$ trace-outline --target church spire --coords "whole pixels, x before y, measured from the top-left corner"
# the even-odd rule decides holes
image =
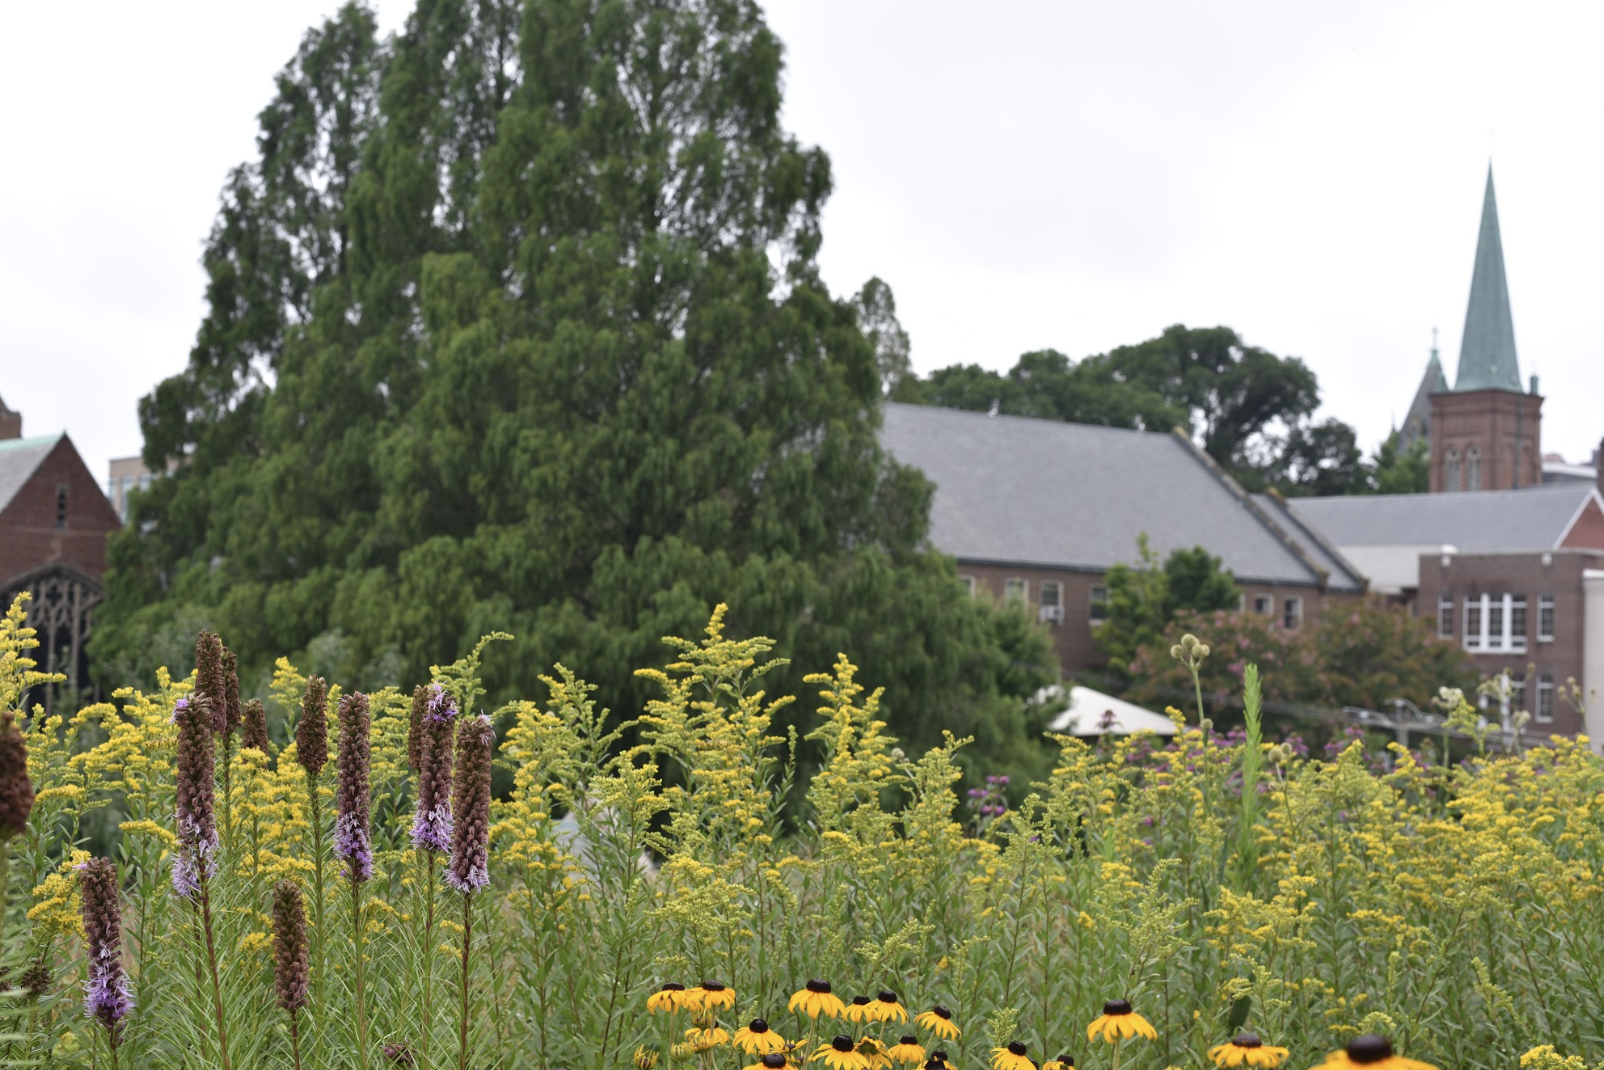
[[[1486,389],[1498,389],[1520,392],[1521,388],[1491,168],[1489,164],[1473,277],[1454,389],[1459,392]]]

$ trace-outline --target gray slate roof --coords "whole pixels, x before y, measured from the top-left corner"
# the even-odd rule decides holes
[[[1270,515],[1279,527],[1288,533],[1317,564],[1331,575],[1330,586],[1335,589],[1352,589],[1358,585],[1359,571],[1326,536],[1323,532],[1298,510],[1304,499],[1287,500],[1272,494],[1253,494],[1252,499]]]
[[[1176,435],[891,403],[885,407],[881,444],[901,463],[922,469],[936,486],[930,536],[933,546],[962,560],[1094,570],[1135,561],[1137,536],[1145,531],[1159,556],[1201,544],[1242,581],[1315,584],[1321,580],[1314,564],[1302,558],[1284,533],[1198,450]],[[1340,571],[1331,576],[1332,587],[1361,588],[1363,579]]]
[[[5,509],[41,463],[63,436],[59,434],[25,439],[0,440],[0,512]]]
[[[1517,359],[1491,166],[1489,164],[1477,250],[1455,385],[1455,391],[1486,389],[1522,391]]]
[[[1597,493],[1593,485],[1567,482],[1500,491],[1335,497],[1297,499],[1293,504],[1298,512],[1336,546],[1451,545],[1466,553],[1542,551],[1556,549],[1587,500]]]

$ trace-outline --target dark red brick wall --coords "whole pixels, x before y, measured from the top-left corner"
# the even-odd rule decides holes
[[[97,579],[104,573],[107,535],[121,525],[99,484],[87,468],[69,438],[63,436],[0,515],[0,586],[13,578],[52,563],[63,562]],[[64,485],[68,491],[65,529],[57,527],[58,489]]]
[[[1499,390],[1480,390],[1461,393],[1454,392],[1431,395],[1431,427],[1429,489],[1434,493],[1446,490],[1445,456],[1451,446],[1463,461],[1468,448],[1476,446],[1480,455],[1480,490],[1507,489],[1515,485],[1518,466],[1518,486],[1531,486],[1541,482],[1541,442],[1540,435],[1542,396]]]
[[[1582,514],[1573,525],[1562,544],[1565,548],[1579,549],[1583,548],[1604,550],[1604,512],[1595,501],[1589,501]]]
[[[1106,660],[1097,648],[1094,628],[1090,616],[1092,587],[1106,585],[1106,573],[1100,572],[985,564],[959,560],[957,570],[960,575],[974,577],[977,596],[1002,599],[1008,578],[1022,578],[1028,582],[1027,597],[1034,613],[1040,604],[1040,583],[1044,580],[1057,580],[1063,585],[1064,621],[1050,626],[1055,648],[1065,673],[1102,669]],[[1358,595],[1323,593],[1315,586],[1286,586],[1239,583],[1245,595],[1245,605],[1252,609],[1255,595],[1270,595],[1278,617],[1286,597],[1302,597],[1304,626],[1313,626],[1328,601],[1350,599]]]
[[[1548,671],[1558,687],[1571,676],[1582,682],[1584,636],[1582,572],[1586,569],[1604,568],[1604,553],[1581,550],[1564,550],[1546,553],[1448,555],[1428,554],[1420,558],[1419,614],[1435,621],[1440,597],[1446,593],[1455,600],[1455,641],[1463,643],[1462,600],[1468,595],[1526,595],[1527,605],[1526,653],[1472,653],[1469,658],[1484,677],[1508,670],[1514,678],[1525,676],[1529,666]],[[1529,730],[1572,734],[1582,731],[1581,721],[1572,707],[1556,698],[1552,724],[1530,724]],[[1555,600],[1554,639],[1543,643],[1538,640],[1539,597],[1551,594]],[[1535,713],[1537,673],[1533,673],[1525,706]]]

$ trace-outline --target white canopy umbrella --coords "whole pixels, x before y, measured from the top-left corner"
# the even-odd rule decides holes
[[[1145,730],[1168,737],[1177,732],[1169,717],[1081,685],[1074,685],[1069,692],[1069,705],[1049,726],[1051,730],[1078,736],[1096,736],[1104,734],[1126,735]]]

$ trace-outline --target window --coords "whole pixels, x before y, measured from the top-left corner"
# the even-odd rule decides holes
[[[67,529],[67,506],[69,490],[68,485],[59,485],[57,490],[56,507],[56,529]]]
[[[1481,487],[1480,472],[1480,461],[1479,450],[1473,446],[1467,450],[1465,457],[1465,490],[1470,491],[1479,491]]]
[[[1510,603],[1509,621],[1510,619],[1509,631],[1513,646],[1524,648],[1527,634],[1527,601],[1524,595],[1512,596]]]
[[[1510,678],[1511,689],[1510,700],[1510,711],[1526,710],[1526,695],[1527,679],[1523,676]]]
[[[1504,634],[1505,614],[1505,605],[1503,599],[1489,599],[1486,608],[1487,630],[1494,646],[1502,646],[1501,638]]]
[[[1246,608],[1246,592],[1239,590],[1238,593],[1238,602],[1236,610],[1239,613],[1245,612]]]
[[[966,590],[970,597],[974,597],[976,590],[976,579],[973,575],[961,574],[959,577],[960,582],[965,586]]]
[[[1454,633],[1454,605],[1453,600],[1450,596],[1444,595],[1439,598],[1438,609],[1438,633],[1440,638],[1451,638]]]
[[[1028,601],[1028,581],[1018,577],[1010,577],[1005,581],[1004,592],[1005,601]]]
[[[1303,606],[1301,597],[1289,597],[1284,600],[1283,624],[1286,629],[1296,629],[1301,625]]]
[[[1483,594],[1467,596],[1465,603],[1464,649],[1476,651],[1524,653],[1527,647],[1526,624],[1526,600],[1524,596]]]
[[[1539,673],[1537,689],[1537,707],[1534,713],[1535,721],[1539,723],[1551,723],[1553,719],[1554,697],[1554,684],[1552,675],[1549,671],[1545,670]]]
[[[1039,603],[1038,615],[1040,620],[1057,623],[1064,619],[1062,592],[1062,582],[1049,580],[1040,582]]]
[[[1106,586],[1100,585],[1095,585],[1090,588],[1089,620],[1094,624],[1101,623],[1107,619],[1108,611],[1108,591]]]
[[[1445,489],[1449,492],[1458,492],[1461,488],[1461,474],[1459,457],[1456,449],[1448,448],[1445,457]]]
[[[1477,649],[1481,646],[1483,633],[1482,596],[1471,596],[1466,599],[1465,606],[1464,645],[1466,649]]]
[[[1272,596],[1265,594],[1254,595],[1254,612],[1268,616],[1274,613],[1274,600]]]
[[[1551,642],[1554,638],[1555,608],[1555,600],[1553,595],[1543,595],[1539,597],[1538,642]]]

